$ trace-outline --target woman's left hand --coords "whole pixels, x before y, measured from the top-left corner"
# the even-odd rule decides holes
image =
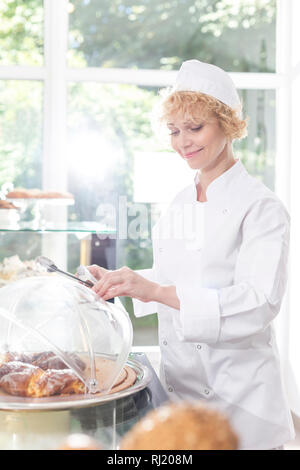
[[[96,284],[92,288],[104,301],[118,296],[128,296],[146,302],[152,301],[155,296],[154,294],[159,287],[157,283],[147,280],[136,272],[125,266],[117,270],[106,272]]]

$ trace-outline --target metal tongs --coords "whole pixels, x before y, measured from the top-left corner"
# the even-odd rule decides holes
[[[83,280],[71,274],[71,273],[60,270],[54,263],[53,261],[48,258],[44,256],[40,256],[36,258],[36,262],[37,262],[47,269],[47,271],[53,271],[73,279],[74,280],[91,288],[94,284],[92,281],[88,280]]]

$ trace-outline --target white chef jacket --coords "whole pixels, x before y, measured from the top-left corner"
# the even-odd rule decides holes
[[[278,353],[272,320],[279,312],[287,281],[287,265],[289,242],[289,216],[283,205],[273,192],[247,172],[241,161],[237,160],[233,166],[210,183],[206,191],[207,202],[197,202],[196,184],[191,184],[179,193],[153,229],[153,268],[137,271],[143,276],[162,285],[174,285],[180,302],[180,310],[155,302],[145,303],[133,298],[134,312],[137,317],[157,312],[159,321],[159,340],[161,351],[161,378],[171,400],[203,400],[227,415],[233,427],[240,436],[240,449],[268,449],[280,446],[294,438],[294,429],[282,380]]]

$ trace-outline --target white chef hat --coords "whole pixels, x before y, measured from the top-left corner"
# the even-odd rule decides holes
[[[202,62],[198,60],[188,60],[183,62],[177,75],[176,80],[171,92],[182,91],[193,91],[206,94],[213,97],[234,109],[240,114],[241,104],[236,88],[230,76],[222,69],[214,65]]]

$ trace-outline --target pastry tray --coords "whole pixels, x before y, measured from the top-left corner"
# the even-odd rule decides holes
[[[144,365],[132,359],[128,359],[125,365],[133,370],[136,374],[136,380],[134,384],[123,390],[109,393],[104,395],[98,394],[69,395],[67,396],[55,396],[43,398],[30,398],[18,397],[10,395],[0,396],[0,410],[31,411],[40,410],[58,410],[74,408],[80,408],[92,406],[119,399],[136,393],[143,389],[150,383],[152,376],[150,370]]]
[[[58,205],[65,206],[74,205],[74,199],[72,198],[7,198],[6,201],[7,201],[14,204],[15,206],[25,208],[29,205],[35,204],[44,205]]]

